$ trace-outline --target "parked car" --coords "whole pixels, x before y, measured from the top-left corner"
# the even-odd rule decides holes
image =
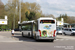
[[[56,29],[56,33],[59,34],[61,34],[61,36],[63,32],[62,31],[62,27],[57,27]]]
[[[14,31],[21,31],[18,29],[14,29]]]
[[[66,35],[75,35],[75,28],[66,28],[63,30],[63,34]]]

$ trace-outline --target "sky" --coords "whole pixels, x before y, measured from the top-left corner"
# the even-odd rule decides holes
[[[60,16],[60,14],[67,14],[69,16],[75,16],[75,0],[23,0],[23,2],[30,2],[31,3],[35,2],[41,6],[42,13],[45,14],[52,14],[56,17]],[[2,0],[2,1],[5,5],[7,2],[7,0]]]

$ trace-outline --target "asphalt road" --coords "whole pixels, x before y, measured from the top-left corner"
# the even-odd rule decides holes
[[[22,37],[20,32],[15,32],[15,34],[14,38],[19,39],[15,41],[23,41],[21,42],[12,42],[14,41],[10,42],[11,41],[7,42],[0,42],[0,50],[75,50],[75,36],[71,36],[67,35],[68,36],[61,35],[57,35],[57,39],[53,42],[45,41],[41,41],[37,42],[33,39],[32,38]],[[0,36],[4,36],[10,38],[11,36],[11,32],[0,32]],[[4,38],[4,40],[5,40],[5,39]]]

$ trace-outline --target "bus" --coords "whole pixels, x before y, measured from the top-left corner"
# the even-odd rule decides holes
[[[35,21],[28,21],[22,22],[21,26],[22,24],[22,34],[23,38],[24,36],[33,37],[36,41],[39,40],[49,40],[53,42],[54,40],[55,38],[56,40],[56,19],[50,18],[40,18]]]
[[[20,24],[21,28],[22,36],[25,37],[25,36],[32,37],[33,37],[33,24],[36,22],[32,21],[24,21]]]

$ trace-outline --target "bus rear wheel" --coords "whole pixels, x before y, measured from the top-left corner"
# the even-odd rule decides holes
[[[28,33],[28,37],[30,38],[30,33]]]
[[[25,37],[23,33],[22,31],[22,37]]]
[[[37,39],[36,33],[34,37],[35,41],[39,41]]]

